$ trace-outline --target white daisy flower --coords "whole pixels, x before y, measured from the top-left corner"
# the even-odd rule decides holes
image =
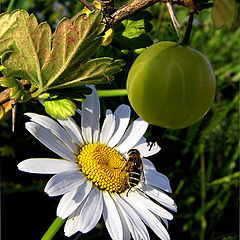
[[[126,105],[120,105],[113,114],[110,110],[106,110],[106,117],[100,130],[100,105],[96,90],[93,86],[93,91],[82,104],[82,111],[78,110],[81,116],[81,125],[80,129],[71,117],[64,119],[57,119],[58,123],[48,117],[31,113],[26,113],[32,120],[26,123],[27,130],[44,145],[61,157],[61,159],[43,158],[33,158],[22,161],[18,165],[19,170],[32,173],[49,174],[55,174],[48,182],[44,190],[49,196],[63,195],[57,208],[57,216],[63,219],[67,218],[64,230],[66,236],[70,236],[77,232],[87,233],[94,228],[102,216],[111,238],[115,240],[127,240],[131,238],[136,239],[150,239],[146,225],[152,229],[160,239],[170,239],[167,229],[168,221],[174,217],[164,207],[176,212],[177,208],[174,202],[165,192],[172,193],[168,178],[164,175],[156,171],[155,167],[146,157],[156,154],[161,148],[156,144],[150,149],[143,136],[149,124],[139,118],[128,127],[130,116],[130,108]],[[136,148],[140,154],[140,159],[129,156],[133,162],[128,161],[128,151]],[[133,164],[138,160],[140,164]],[[143,166],[141,170],[141,159]]]

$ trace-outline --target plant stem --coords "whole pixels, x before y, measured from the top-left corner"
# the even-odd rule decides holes
[[[9,4],[8,3],[8,7],[6,11],[7,12],[9,13],[13,10],[14,6],[15,0],[11,0]]]
[[[190,37],[192,29],[193,19],[194,21],[195,6],[193,2],[190,7],[189,16],[188,23],[184,38],[181,43],[181,45],[184,45],[185,46],[189,44]]]
[[[78,0],[91,11],[96,10],[94,11],[98,10],[94,5],[85,0]]]
[[[47,231],[41,239],[42,240],[51,240],[57,232],[61,226],[62,226],[65,221],[66,220],[62,220],[62,219],[57,217]]]
[[[205,200],[206,198],[206,186],[205,169],[205,164],[204,147],[204,143],[201,143],[200,146],[200,172],[201,190],[201,212],[200,219],[201,223],[200,240],[204,240],[206,226],[207,224],[205,216],[206,206]]]
[[[110,18],[108,21],[109,26],[112,27],[129,17],[146,8],[158,2],[163,1],[161,0],[133,0],[115,11],[110,17]]]
[[[126,96],[127,94],[127,90],[125,89],[113,89],[109,90],[98,90],[97,93],[98,91],[98,95],[101,99],[101,97],[111,97]]]

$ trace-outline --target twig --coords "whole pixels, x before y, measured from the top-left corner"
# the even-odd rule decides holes
[[[94,11],[98,10],[94,5],[85,0],[78,0],[91,11],[96,10]]]
[[[120,22],[128,18],[138,12],[148,7],[153,5],[158,2],[162,1],[164,0],[134,0],[123,6],[114,12],[111,16],[108,22],[109,26],[112,27],[119,23]]]

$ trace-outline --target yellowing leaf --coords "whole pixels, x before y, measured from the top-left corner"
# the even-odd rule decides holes
[[[104,40],[102,44],[103,46],[107,46],[108,45],[112,42],[113,36],[114,33],[112,28],[111,28],[106,31],[104,37],[103,35],[104,39]]]
[[[236,1],[234,0],[214,0],[213,6],[211,14],[212,19],[216,28],[218,29],[224,26],[230,27],[233,21],[236,16]]]
[[[11,116],[11,112],[10,112],[12,108],[12,104],[10,100],[0,105],[0,122],[5,120],[9,118]]]
[[[50,100],[45,100],[44,103],[45,108],[46,112],[54,118],[56,119],[60,117],[61,118],[67,118],[67,116],[73,116],[75,113],[77,107],[76,106],[73,101],[72,101],[68,99],[55,99],[57,100],[52,99]]]

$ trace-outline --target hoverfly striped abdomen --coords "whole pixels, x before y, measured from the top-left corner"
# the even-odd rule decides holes
[[[128,152],[128,156],[126,166],[126,172],[128,172],[128,177],[127,182],[128,180],[129,189],[127,193],[132,189],[130,188],[137,186],[139,183],[141,179],[143,172],[143,166],[139,151],[136,149],[130,149]]]
[[[133,167],[129,173],[128,180],[128,182],[130,187],[135,187],[140,182],[141,176],[141,170],[137,168],[135,168]]]

